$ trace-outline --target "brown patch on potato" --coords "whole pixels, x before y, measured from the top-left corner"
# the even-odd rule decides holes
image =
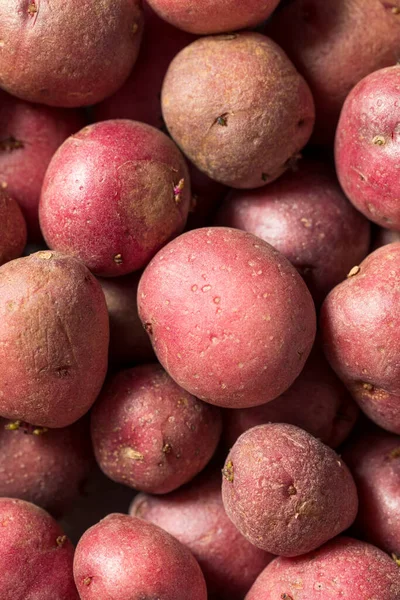
[[[58,536],[56,539],[56,543],[58,547],[63,547],[66,541],[67,541],[67,536],[65,535],[61,535],[63,536]]]
[[[386,140],[384,136],[380,135],[376,135],[372,140],[373,144],[376,145],[382,146],[386,144]]]
[[[20,140],[17,140],[14,136],[10,136],[2,140],[0,140],[0,151],[2,151],[10,153],[14,151],[14,150],[23,149],[24,147],[24,142]]]
[[[220,126],[226,127],[228,124],[228,114],[230,113],[225,113],[216,118],[216,119],[213,124],[214,125],[216,124]]]
[[[118,253],[113,258],[114,262],[117,264],[122,264],[123,262],[122,254]]]
[[[185,186],[185,180],[181,179],[175,187],[174,185],[174,200],[176,204],[180,204],[182,200],[181,196]]]
[[[169,443],[165,443],[163,446],[162,450],[164,454],[168,454],[171,453],[172,449],[172,447]]]
[[[38,7],[36,6],[35,2],[30,2],[30,3],[28,7],[28,11],[27,11],[30,16],[34,16],[38,11]]]
[[[231,484],[234,480],[234,471],[233,462],[229,460],[226,464],[226,465],[222,471],[223,477]]]
[[[281,594],[281,600],[294,600],[293,597],[286,593],[282,593],[284,594]]]
[[[392,460],[395,459],[400,458],[400,447],[397,447],[390,452],[387,457],[388,460]]]
[[[84,584],[82,585],[89,586],[91,584],[93,577],[85,577],[82,582]]]
[[[360,272],[361,268],[358,266],[354,266],[350,271],[347,276],[347,278],[350,278],[356,275]]]
[[[392,553],[391,556],[395,563],[400,567],[400,558],[394,553]]]
[[[144,455],[140,452],[130,447],[126,447],[121,450],[121,454],[126,458],[136,461],[142,462],[144,459]]]
[[[294,485],[290,485],[288,488],[288,492],[289,496],[292,496],[297,494],[297,490]]]
[[[153,328],[151,323],[150,322],[146,322],[144,325],[144,328],[145,330],[150,336],[153,335]]]

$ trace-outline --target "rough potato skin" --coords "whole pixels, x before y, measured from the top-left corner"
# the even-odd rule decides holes
[[[0,59],[0,86],[13,95],[29,101],[54,106],[68,107],[87,106],[100,101],[117,90],[125,82],[138,55],[142,32],[142,12],[140,0],[71,0],[67,3],[63,0],[0,0],[0,37],[2,41]]]
[[[83,264],[74,258],[49,251],[43,251],[10,262],[0,267],[0,415],[5,418],[22,420],[35,425],[56,428],[70,425],[86,413],[94,402],[101,388],[106,373],[109,335],[108,313],[103,293],[99,284]]]
[[[296,70],[283,51],[270,39],[258,33],[247,32],[201,38],[183,49],[173,60],[167,72],[162,89],[162,109],[165,122],[170,134],[190,160],[211,178],[233,188],[258,188],[279,177],[292,163],[294,158],[310,137],[314,122],[314,108],[312,96],[306,82]]]
[[[365,600],[400,600],[400,581],[399,568],[391,558],[374,546],[357,540],[345,537],[338,537],[312,553],[295,558],[286,558],[280,557],[271,562],[259,577],[244,600],[318,600],[322,599],[327,600],[352,600],[357,598]]]
[[[212,473],[208,470],[189,485],[163,497],[156,497],[140,493],[134,500],[130,509],[130,514],[155,524],[168,532],[189,548],[200,565],[206,581],[210,600],[243,600],[244,596],[260,573],[271,560],[273,556],[255,547],[246,540],[227,517],[223,506],[221,494],[221,473]]]
[[[400,186],[397,169],[400,152],[400,105],[398,98],[400,83],[400,64],[376,72],[363,79],[350,93],[343,107],[337,130],[335,144],[335,157],[337,174],[343,190],[355,207],[369,219],[385,228],[400,230]],[[399,41],[400,39],[400,15],[399,22]]]
[[[54,430],[41,431],[25,424],[10,423],[0,418],[0,496],[17,498],[31,502],[50,512],[53,516],[58,517],[68,509],[79,495],[81,487],[85,481],[93,464],[93,453],[91,448],[89,427],[85,419],[66,428]]]
[[[122,119],[102,122],[85,128],[67,140],[55,154],[46,173],[40,201],[40,224],[47,243],[51,248],[79,257],[93,273],[103,276],[113,276],[124,275],[144,267],[158,250],[168,241],[183,230],[188,214],[190,199],[190,178],[184,158],[174,143],[163,133],[145,124]]]
[[[359,412],[357,405],[353,400],[346,388],[330,368],[318,344],[313,350],[302,372],[289,389],[276,399],[260,406],[244,409],[224,410],[224,428],[223,435],[226,447],[232,447],[241,434],[255,426],[271,422],[276,423],[287,423],[300,427],[332,448],[336,448],[347,438],[356,422]]]
[[[221,434],[222,424],[219,410],[198,400],[180,388],[158,364],[149,364],[122,371],[110,378],[92,412],[91,421],[92,440],[97,462],[105,474],[115,481],[151,493],[167,493],[188,482],[204,468],[214,453]]]
[[[280,556],[296,556],[314,550],[349,527],[356,517],[358,506],[356,486],[347,467],[334,451],[306,432],[292,425],[272,423],[258,426],[247,431],[238,439],[228,455],[223,472],[222,499],[228,516],[244,536],[257,547]]]
[[[332,144],[341,109],[346,98],[353,87],[363,78],[374,71],[395,64],[399,58],[400,46],[400,0],[336,0],[332,3],[319,0],[295,0],[290,2],[280,11],[276,13],[265,30],[285,51],[309,84],[314,97],[316,108],[316,122],[313,139],[317,143]]]
[[[0,596],[2,600],[80,600],[73,579],[73,547],[58,524],[50,515],[40,508],[30,503],[20,500],[8,498],[0,498],[0,522],[2,526],[2,532],[0,550]]]
[[[27,232],[26,223],[22,213],[15,199],[11,197],[4,191],[0,190],[0,266],[12,260],[21,256],[25,247],[27,239]]]
[[[332,290],[322,306],[320,318],[320,327],[325,354],[332,367],[348,388],[356,401],[369,418],[383,428],[400,434],[400,342],[397,330],[400,325],[399,303],[400,299],[400,243],[393,243],[380,248],[368,256],[358,267],[353,269],[352,276]]]
[[[87,531],[77,545],[74,562],[74,576],[81,600],[151,600],[159,598],[163,600],[207,600],[206,584],[198,564],[188,549],[172,536],[154,525],[143,520],[122,514],[111,514]]]
[[[150,336],[159,361],[178,384],[196,397],[216,405],[234,408],[259,405],[277,397],[289,387],[300,373],[311,350],[315,334],[315,309],[310,295],[302,279],[286,259],[268,244],[252,235],[238,230],[214,227],[193,230],[182,235],[160,251],[145,270],[139,284],[138,293],[139,316]]]
[[[216,224],[242,229],[254,234],[268,242],[288,258],[305,280],[317,304],[321,303],[332,288],[343,280],[352,267],[360,262],[368,253],[370,241],[370,224],[348,201],[341,190],[333,170],[328,164],[315,160],[307,160],[299,162],[299,167],[294,171],[290,171],[273,183],[257,190],[241,191],[234,191],[229,194],[217,216]]]

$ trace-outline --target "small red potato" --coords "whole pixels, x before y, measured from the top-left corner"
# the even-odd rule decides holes
[[[137,58],[142,35],[142,10],[140,0],[70,0],[66,2],[62,0],[0,0],[1,45],[0,62],[0,86],[11,94],[28,101],[55,106],[69,107],[86,106],[99,102],[116,91],[126,80]]]
[[[21,500],[8,498],[0,498],[0,513],[1,533],[0,556],[0,596],[2,600],[80,600],[75,586],[73,578],[73,547],[58,524],[50,515],[40,508],[30,503]]]
[[[110,378],[92,412],[91,421],[92,440],[97,462],[105,474],[115,481],[149,493],[167,493],[188,482],[204,468],[214,453],[221,434],[222,424],[219,410],[200,401],[180,388],[158,364],[150,364],[119,372]]]
[[[46,174],[40,201],[40,223],[48,247],[79,257],[96,275],[107,276],[123,275],[144,267],[158,250],[167,242],[182,231],[186,222],[190,200],[190,180],[185,161],[175,144],[163,133],[145,124],[127,120],[111,120],[89,126],[67,140],[54,155]]]
[[[242,536],[226,515],[222,502],[220,473],[213,473],[208,470],[189,485],[163,497],[156,497],[144,494],[137,495],[130,508],[130,515],[149,521],[167,531],[190,549],[202,569],[207,585],[210,600],[243,600],[244,596],[260,573],[271,560],[273,556],[253,546]]]
[[[400,151],[400,104],[398,100],[400,83],[400,66],[396,65],[373,73],[358,83],[348,96],[342,110],[337,130],[335,145],[336,168],[339,180],[345,193],[356,208],[372,221],[388,229],[400,230],[400,185],[397,173]],[[396,16],[399,21],[398,32],[400,50],[400,16]]]
[[[331,366],[349,390],[356,401],[367,416],[381,427],[395,433],[400,433],[400,341],[397,331],[400,326],[400,243],[393,243],[380,248],[368,256],[361,264],[350,271],[348,279],[336,287],[328,296],[321,309],[320,328],[325,353]]]
[[[307,142],[312,132],[314,121],[314,106],[312,96],[307,84],[281,49],[272,40],[258,33],[247,32],[201,38],[183,49],[170,64],[162,87],[162,108],[164,120],[172,137],[191,161],[212,179],[235,188],[254,188],[261,187],[279,177],[296,159],[299,151]]]
[[[140,519],[120,514],[111,514],[84,533],[77,546],[74,561],[74,576],[81,600],[157,600],[207,600],[206,584],[199,566],[189,550],[171,535],[152,524]]]
[[[250,234],[234,229],[216,227],[192,230],[178,237],[159,252],[145,270],[139,284],[138,293],[139,315],[151,339],[158,359],[173,379],[182,387],[195,396],[210,403],[231,408],[240,408],[262,404],[279,396],[289,387],[300,373],[311,350],[315,335],[315,309],[310,295],[302,279],[286,258],[264,241]]]
[[[99,393],[106,374],[109,336],[108,312],[101,286],[82,263],[74,258],[50,251],[43,251],[9,262],[0,268],[0,416],[10,419],[25,421],[34,425],[57,428],[69,425],[76,421],[88,411]]]
[[[356,487],[348,468],[334,451],[306,432],[292,425],[272,423],[258,426],[247,431],[238,439],[228,455],[223,472],[222,499],[228,516],[243,535],[258,548],[282,556],[297,556],[314,550],[346,529],[353,523],[357,513],[358,503]]]
[[[400,569],[391,558],[374,546],[357,540],[345,537],[338,537],[312,553],[295,558],[279,557],[272,561],[259,577],[244,600],[323,600],[356,600],[400,600]]]
[[[27,232],[26,223],[20,208],[15,199],[10,196],[4,191],[0,190],[0,266],[12,260],[20,257],[23,253],[27,239]]]

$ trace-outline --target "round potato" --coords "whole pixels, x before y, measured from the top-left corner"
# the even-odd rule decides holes
[[[0,266],[8,262],[21,256],[25,247],[27,239],[27,232],[26,223],[20,208],[14,198],[10,197],[6,192],[0,190]]]

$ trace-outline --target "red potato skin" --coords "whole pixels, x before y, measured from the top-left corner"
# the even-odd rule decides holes
[[[154,525],[130,516],[119,514],[111,514],[87,531],[82,537],[77,546],[74,561],[74,576],[81,600],[122,600],[163,598],[161,600],[207,600],[206,584],[198,564],[188,549],[172,536]]]
[[[399,369],[400,343],[397,333],[400,322],[399,304],[400,258],[400,243],[393,243],[377,250],[366,258],[347,280],[332,290],[322,306],[320,318],[320,327],[325,355],[335,372],[345,384],[360,407],[370,419],[383,428],[395,433],[400,433],[400,373]]]
[[[356,487],[348,468],[334,451],[306,432],[292,425],[271,423],[255,427],[247,431],[238,439],[228,455],[223,472],[222,497],[226,513],[242,534],[254,545],[273,554],[290,557],[312,551],[348,528],[353,522],[357,514],[358,504]]]
[[[183,230],[186,222],[190,200],[190,177],[183,157],[173,142],[161,132],[145,124],[127,120],[111,120],[89,126],[67,140],[55,154],[47,171],[42,190],[39,213],[42,231],[48,246],[78,257],[94,274],[102,276],[119,276],[143,268],[164,244]]]
[[[314,104],[308,85],[294,67],[280,47],[267,37],[252,31],[238,34],[214,36],[199,39],[182,50],[172,61],[165,77],[162,90],[162,109],[165,122],[170,134],[185,154],[197,167],[211,178],[225,185],[237,188],[254,188],[261,187],[279,177],[291,164],[310,137],[314,122]],[[198,67],[207,64],[207,69]]]
[[[400,184],[397,172],[400,153],[400,104],[398,100],[400,84],[400,65],[374,72],[364,79],[351,91],[343,107],[337,130],[335,144],[335,157],[337,174],[344,192],[357,209],[372,221],[388,229],[400,230]],[[400,39],[400,16],[399,21],[399,41]]]
[[[310,85],[316,105],[316,123],[312,140],[317,143],[331,145],[333,141],[343,103],[353,87],[363,78],[376,70],[396,64],[400,51],[400,18],[397,10],[400,6],[400,0],[337,0],[333,2],[322,2],[318,0],[294,0],[281,10],[276,12],[266,28],[266,33],[281,46]]]
[[[42,251],[24,258],[17,259],[0,267],[0,415],[5,418],[25,421],[34,425],[56,428],[68,426],[83,416],[89,409],[99,393],[106,374],[109,336],[108,313],[103,293],[99,284],[82,263],[73,258],[49,251]]]
[[[15,499],[7,498],[0,498],[0,521],[2,525],[2,533],[0,549],[0,595],[3,600],[80,600],[75,586],[73,578],[73,547],[58,524],[50,515],[40,508],[30,503]]]
[[[400,600],[400,583],[399,568],[391,558],[374,546],[357,540],[345,537],[339,537],[311,553],[295,558],[280,557],[271,562],[259,577],[244,600],[274,600],[278,599],[289,600],[336,600],[340,598],[347,600],[358,598],[373,600]]]
[[[84,115],[81,111],[49,107],[29,103],[11,96],[4,91],[0,91],[0,187],[6,189],[8,193],[17,200],[22,210],[27,223],[30,241],[36,242],[41,240],[42,236],[40,231],[38,211],[41,188],[46,170],[54,153],[58,148],[69,136],[78,131],[85,125]]]
[[[342,192],[332,169],[326,164],[312,159],[299,162],[299,167],[294,171],[289,171],[278,180],[267,186],[256,190],[231,192],[217,215],[216,224],[245,230],[265,240],[286,256],[304,278],[317,304],[321,303],[332,288],[343,280],[352,267],[360,262],[368,253],[370,242],[370,224],[347,200]]]
[[[0,266],[8,262],[21,256],[25,247],[27,239],[27,230],[25,220],[16,200],[3,191],[0,191]]]
[[[262,404],[277,397],[289,387],[300,373],[311,350],[315,335],[315,309],[310,295],[302,279],[286,259],[268,244],[250,234],[234,229],[213,227],[193,230],[182,235],[159,252],[145,270],[139,284],[138,293],[139,315],[152,340],[153,347],[160,362],[175,381],[190,393],[210,403],[231,408],[240,408]]]
[[[0,86],[11,94],[25,100],[53,106],[70,107],[87,106],[99,102],[116,91],[126,80],[137,58],[142,35],[143,17],[140,0],[105,0],[100,3],[96,0],[73,0],[67,3],[62,0],[47,2],[36,0],[0,0],[0,14],[2,46],[0,57]]]
[[[167,531],[190,549],[202,569],[207,584],[209,600],[243,600],[244,596],[264,568],[272,560],[273,556],[255,547],[245,539],[227,517],[223,506],[221,494],[221,473],[210,474],[208,471],[189,485],[163,497],[156,497],[144,494],[137,495],[130,508],[130,515],[149,521]]]

